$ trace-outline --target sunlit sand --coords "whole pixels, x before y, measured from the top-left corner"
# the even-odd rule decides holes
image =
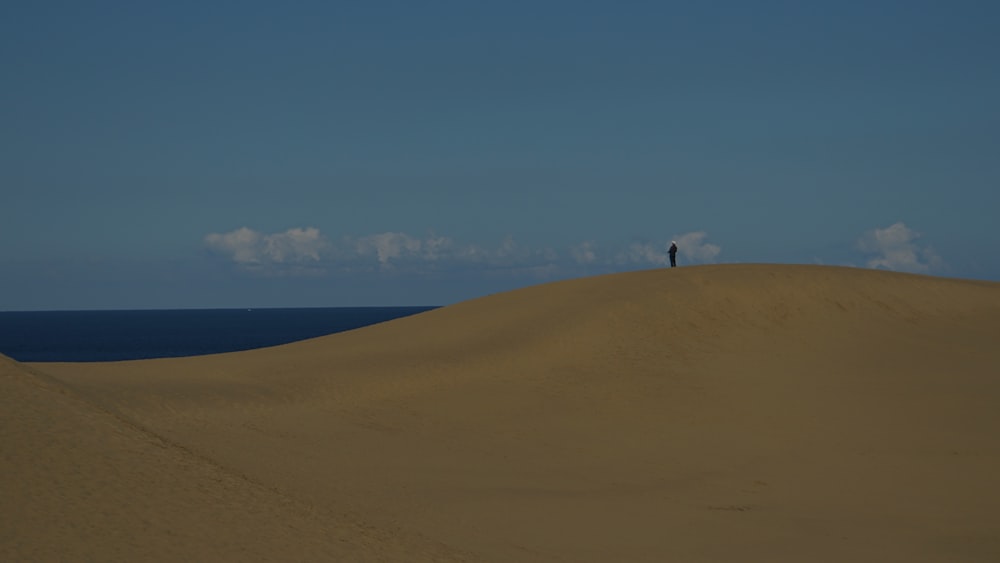
[[[1000,561],[1000,284],[820,266],[720,265],[635,272],[552,283],[478,299],[350,332],[268,349],[203,357],[93,364],[30,364],[0,360],[0,560],[42,560],[654,562],[781,561]]]

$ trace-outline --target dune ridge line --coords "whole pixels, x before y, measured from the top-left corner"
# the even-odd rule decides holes
[[[221,560],[315,558],[330,560],[639,561],[986,561],[1000,558],[1000,494],[994,484],[1000,468],[1000,284],[841,267],[749,264],[650,270],[554,282],[485,297],[356,330],[267,349],[200,357],[88,364],[3,364],[4,408],[18,422],[3,434],[3,493],[35,516],[23,521],[5,507],[0,556],[86,554],[113,561],[159,552],[163,561],[198,552]],[[54,517],[66,525],[52,529],[40,523]],[[28,370],[50,379],[41,388]]]

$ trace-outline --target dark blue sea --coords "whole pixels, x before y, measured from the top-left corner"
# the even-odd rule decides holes
[[[0,353],[22,362],[77,362],[110,361],[188,356],[238,351],[278,345],[349,330],[430,310],[435,307],[342,307],[336,308],[212,309],[91,311],[0,312]]]

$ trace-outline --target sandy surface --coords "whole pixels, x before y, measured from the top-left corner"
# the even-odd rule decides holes
[[[478,299],[371,327],[280,347],[215,356],[97,364],[22,364],[0,360],[0,560],[162,560],[607,562],[612,561],[1000,561],[1000,284],[818,266],[724,265],[637,272],[554,283]]]

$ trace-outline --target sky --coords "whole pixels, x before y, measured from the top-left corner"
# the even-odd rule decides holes
[[[679,267],[712,263],[828,264],[1000,281],[1000,33],[1000,3],[989,1],[860,0],[816,1],[356,1],[8,1],[0,5],[0,310],[35,310],[444,305],[529,285],[582,276],[665,267],[669,242],[677,240]]]

